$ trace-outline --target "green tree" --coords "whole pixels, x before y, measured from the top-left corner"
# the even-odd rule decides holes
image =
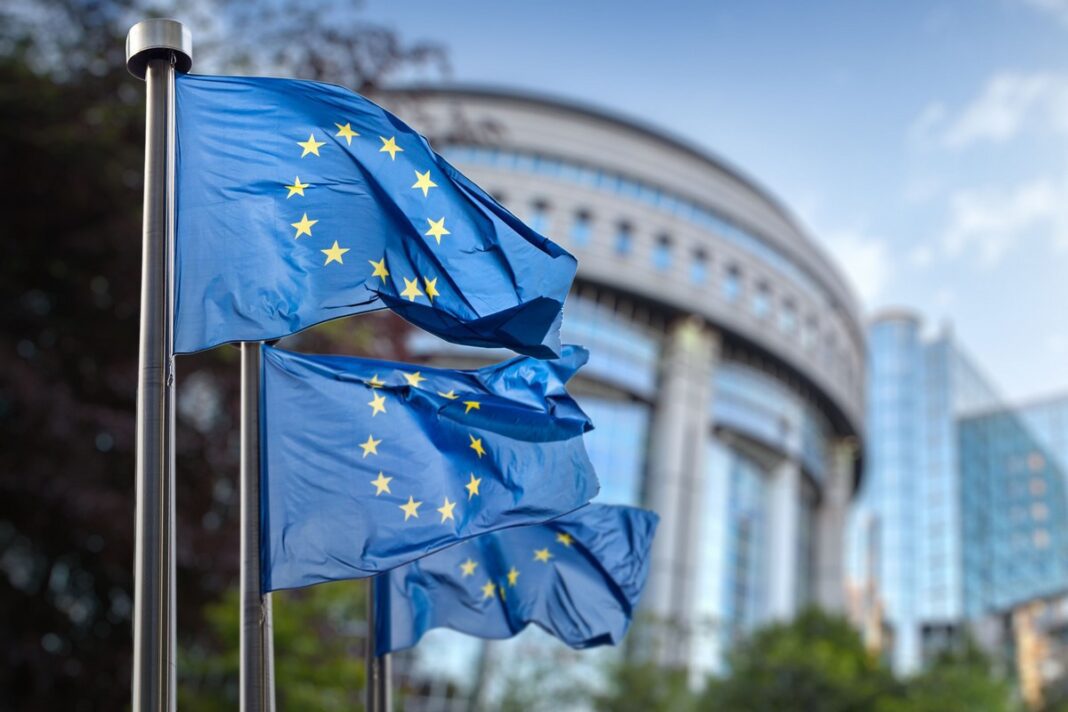
[[[946,651],[935,659],[926,670],[906,681],[903,695],[898,698],[883,701],[878,712],[1003,712],[1020,708],[1014,703],[1011,686],[1008,681],[994,674],[992,661],[970,640],[966,640],[959,648]]]
[[[846,620],[814,610],[807,610],[790,623],[774,624],[759,630],[735,644],[727,656],[728,675],[711,679],[699,702],[699,710],[734,712],[857,712],[877,709],[878,701],[897,694],[898,688],[891,673],[866,651],[859,636]]]
[[[607,672],[609,686],[607,691],[593,694],[591,701],[594,709],[604,712],[685,712],[696,709],[696,698],[688,686],[686,673],[679,671],[668,670],[652,663],[619,662],[610,666]]]
[[[334,711],[363,709],[365,683],[366,583],[362,581],[345,581],[324,584],[296,591],[278,592],[272,595],[277,703],[280,709]],[[180,659],[183,680],[179,690],[179,708],[209,712],[234,710],[238,701],[239,638],[238,633],[239,600],[237,590],[232,590],[219,601],[206,607],[204,616],[208,629],[206,638],[182,648]]]

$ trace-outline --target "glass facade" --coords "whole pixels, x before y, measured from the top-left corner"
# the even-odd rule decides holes
[[[825,415],[813,404],[803,399],[793,390],[771,375],[747,365],[726,361],[714,373],[713,390],[714,395],[711,405],[714,424],[746,436],[764,445],[774,452],[782,453],[799,460],[807,473],[818,481],[825,477],[828,466],[828,445],[832,436],[831,426]]]
[[[850,526],[850,582],[855,591],[874,587],[891,643],[890,658],[898,671],[914,672],[940,648],[959,640],[963,628],[985,615],[1006,613],[1012,606],[1068,589],[1068,504],[1062,455],[1068,457],[1068,439],[1062,425],[1068,417],[1068,401],[1021,409],[1005,409],[995,389],[947,334],[925,340],[916,319],[905,316],[881,319],[870,327],[869,437],[864,482]],[[867,534],[878,531],[876,542]]]
[[[1041,412],[1019,412],[1004,410],[962,419],[959,432],[962,470],[965,476],[963,541],[965,561],[965,599],[970,617],[994,611],[1005,611],[1029,601],[1063,593],[1068,589],[1068,498],[1063,457],[1068,451],[1052,452],[1035,434],[1043,429],[1046,435],[1055,435],[1059,421],[1052,431],[1031,426],[1031,422],[1045,420],[1050,426],[1068,411],[1068,401],[1056,408],[1043,407]]]
[[[703,511],[707,514],[700,527],[699,556],[696,585],[696,611],[694,643],[694,667],[705,673],[720,671],[724,652],[738,635],[750,630],[764,619],[766,608],[768,557],[766,540],[768,499],[766,484],[769,473],[753,459],[711,438],[707,446]]]

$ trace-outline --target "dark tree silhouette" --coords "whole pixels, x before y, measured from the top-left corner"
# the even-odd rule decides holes
[[[0,649],[0,710],[117,710],[129,704],[134,498],[134,438],[143,152],[143,87],[125,73],[123,42],[128,22],[158,14],[129,1],[58,0],[0,7],[0,165],[3,169],[0,281],[0,393]],[[179,628],[183,642],[195,645],[204,628],[201,612],[233,585],[237,567],[236,440],[237,351],[222,348],[178,360],[177,504]],[[227,55],[213,51],[210,31],[197,56],[220,71],[266,63],[287,74],[335,81],[367,91],[407,69],[444,61],[442,49],[424,44],[407,45],[389,30],[365,23],[339,4],[334,22],[324,8],[296,39],[290,32],[283,50],[264,56],[250,33],[233,32],[238,21],[268,37],[280,28],[271,8],[247,8],[212,30],[230,33]],[[301,348],[402,358],[403,326],[389,315],[377,314],[325,326],[298,337]]]

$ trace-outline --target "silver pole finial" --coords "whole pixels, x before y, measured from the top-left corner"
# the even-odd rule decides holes
[[[173,57],[175,70],[180,73],[187,73],[192,65],[192,39],[190,31],[177,20],[160,18],[144,20],[134,25],[128,32],[126,43],[126,57],[128,70],[135,76],[141,79],[145,79],[148,60],[159,57]]]

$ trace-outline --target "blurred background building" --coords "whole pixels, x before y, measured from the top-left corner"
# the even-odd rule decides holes
[[[1014,667],[1025,697],[1053,683],[1064,673],[1065,603],[1060,599],[1068,590],[1068,503],[1065,476],[1068,459],[1068,399],[1055,399],[1024,407],[1006,407],[995,389],[956,342],[948,328],[933,337],[924,336],[920,318],[910,312],[886,312],[869,326],[869,435],[865,476],[850,518],[848,584],[851,613],[860,624],[870,645],[884,654],[896,670],[907,675],[919,671],[936,656],[970,637],[1002,655],[1004,662]]]
[[[573,252],[579,259],[578,280],[565,309],[564,339],[590,348],[592,360],[571,385],[597,427],[587,441],[602,481],[601,501],[649,506],[662,516],[639,634],[663,664],[689,669],[696,681],[720,665],[725,648],[736,635],[815,603],[831,611],[843,609],[842,529],[856,481],[863,439],[865,348],[859,308],[839,271],[771,194],[723,161],[659,129],[579,103],[512,91],[432,88],[391,95],[388,103],[430,137],[436,149],[533,227]],[[479,644],[444,631],[428,636],[410,673],[469,678]],[[409,345],[414,353],[440,363],[462,367],[488,357],[485,351],[449,345],[420,332]],[[529,634],[504,645],[532,647]],[[546,640],[546,653],[556,656],[565,652]]]

